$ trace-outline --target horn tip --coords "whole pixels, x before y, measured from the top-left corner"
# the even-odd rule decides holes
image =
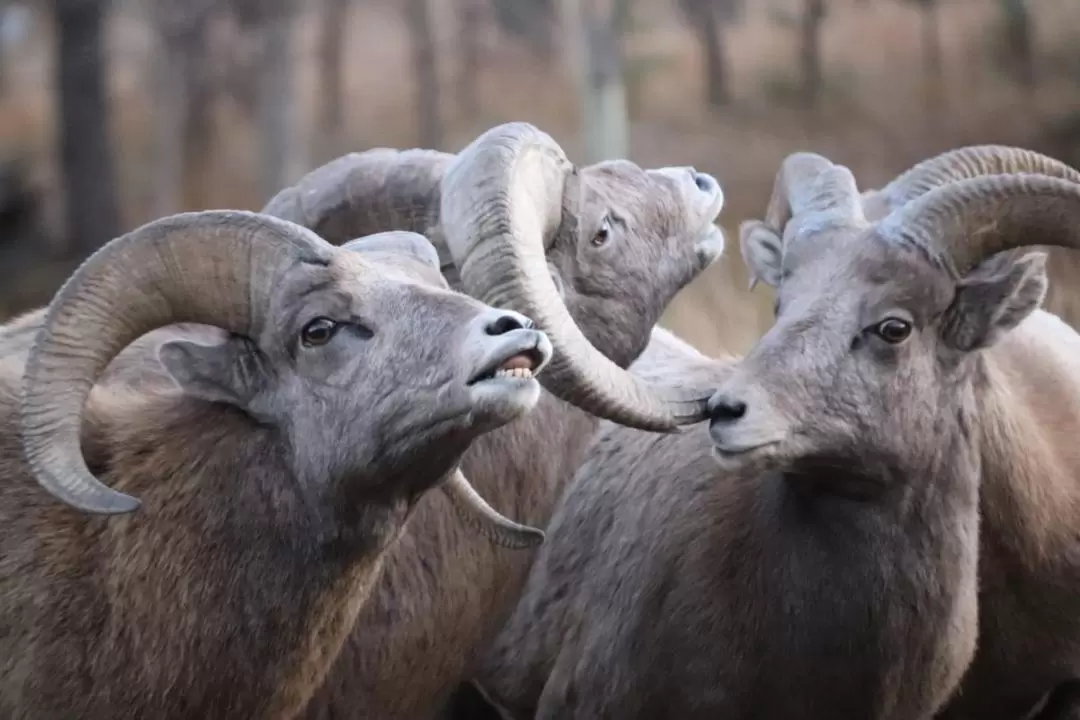
[[[103,503],[93,504],[87,504],[79,508],[88,513],[111,516],[129,514],[139,509],[142,504],[140,500],[132,496],[123,493],[113,492]]]

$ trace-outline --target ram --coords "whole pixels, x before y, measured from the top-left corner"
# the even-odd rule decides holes
[[[475,442],[461,463],[468,477],[494,506],[519,521],[543,528],[560,493],[574,472],[600,417],[654,429],[704,418],[703,405],[713,387],[644,384],[623,370],[649,343],[650,332],[672,297],[722,254],[723,236],[714,223],[724,199],[716,179],[688,168],[645,170],[623,159],[576,169],[551,137],[526,123],[510,123],[487,130],[455,156],[423,150],[376,150],[340,158],[315,171],[270,202],[265,210],[310,227],[332,242],[391,228],[419,231],[434,239],[451,284],[494,306],[513,308],[536,320],[557,348],[552,363],[538,379],[547,389],[534,413]],[[424,497],[400,542],[390,550],[385,571],[324,687],[304,717],[431,720],[508,614],[521,590],[531,553],[508,553],[461,530],[444,497]],[[685,401],[675,405],[656,396]]]
[[[517,609],[480,666],[477,684],[506,717],[551,718],[929,718],[952,697],[975,654],[976,640],[1017,650],[1016,663],[1040,664],[1037,639],[1022,623],[1037,614],[1046,633],[1057,627],[1060,646],[1074,614],[1069,594],[1076,578],[1051,572],[1067,557],[1077,464],[1075,442],[1080,406],[1080,336],[1038,307],[1047,289],[1043,253],[1000,253],[1036,244],[1076,248],[1080,223],[1080,184],[1038,173],[985,175],[931,187],[888,213],[866,215],[851,173],[817,155],[799,153],[784,162],[765,222],[743,225],[743,255],[754,276],[777,288],[777,322],[741,362],[715,363],[718,390],[711,400],[710,430],[655,436],[608,424],[599,432],[579,473],[559,503]],[[965,717],[1022,717],[1058,677],[1033,687],[1025,705],[978,707]],[[1016,615],[990,615],[986,588],[1014,600]],[[1026,667],[995,677],[1004,694]],[[1024,586],[1032,567],[1046,572],[1043,587]],[[980,489],[985,522],[1004,536],[979,531]],[[957,702],[976,701],[965,688]]]
[[[531,414],[478,440],[465,455],[461,466],[483,496],[519,521],[543,527],[563,487],[573,475],[600,416],[627,423],[663,426],[702,418],[709,391],[679,381],[667,386],[640,383],[623,370],[648,344],[651,330],[672,297],[722,254],[724,237],[714,223],[724,199],[716,179],[688,168],[645,170],[623,159],[576,169],[552,138],[527,123],[507,123],[483,133],[456,156],[425,150],[375,150],[343,156],[315,170],[271,200],[263,212],[307,226],[335,245],[372,233],[397,229],[420,232],[434,240],[450,284],[486,302],[515,309],[536,320],[560,351],[538,379],[548,388]],[[421,499],[400,540],[388,552],[385,569],[324,687],[312,702],[306,717],[425,719],[433,717],[512,608],[522,585],[531,553],[507,553],[462,528],[446,496],[431,493]],[[210,328],[172,326],[135,343],[106,368],[104,385],[137,386],[163,374],[153,354],[161,341],[178,336],[197,341]],[[27,345],[40,311],[16,323],[17,335]],[[19,352],[17,339],[0,335],[4,354]],[[469,242],[501,232],[467,252]],[[672,404],[656,399],[664,395],[683,401]]]
[[[986,418],[982,510],[980,581],[980,639],[976,656],[959,692],[941,714],[942,720],[1037,718],[1041,720],[1063,720],[1080,717],[1080,616],[1080,563],[1076,563],[1075,509],[1080,501],[1080,458],[1071,449],[1076,426],[1073,417],[1080,409],[1080,396],[1073,366],[1057,365],[1056,358],[1062,351],[1076,352],[1075,333],[1042,311],[1037,323],[1034,318],[1018,327],[1017,344],[1033,334],[1026,353],[1014,348],[1016,372],[994,378],[996,391],[982,415]],[[943,185],[994,175],[1022,173],[1056,177],[1080,185],[1080,172],[1064,163],[1030,151],[1002,146],[975,146],[951,151],[916,165],[883,188],[862,193],[867,218],[878,219]],[[1027,241],[1037,244],[1048,230],[1033,223]],[[1042,359],[1043,347],[1062,348]],[[1050,703],[1040,711],[1034,712],[1045,699]],[[1080,233],[1080,225],[1073,225],[1073,235]]]
[[[371,591],[387,551],[426,490],[441,486],[470,520],[507,543],[534,544],[541,534],[493,514],[456,468],[470,441],[531,411],[541,394],[533,375],[550,360],[551,342],[524,317],[449,290],[439,273],[435,247],[414,233],[387,233],[335,247],[293,223],[255,213],[214,211],[164,217],[108,244],[81,266],[51,302],[22,373],[21,364],[6,357],[0,373],[0,716],[7,718],[286,718],[295,716],[325,674]],[[169,332],[156,347],[160,368],[173,382],[94,386],[101,371],[132,340],[160,328]],[[195,343],[176,322],[206,328]]]

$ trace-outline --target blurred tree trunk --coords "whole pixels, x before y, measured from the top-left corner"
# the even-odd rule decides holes
[[[321,132],[322,141],[336,152],[341,141],[345,123],[344,102],[344,87],[343,68],[345,60],[343,56],[344,38],[348,25],[350,0],[324,0],[321,39],[319,50],[319,77],[323,85],[322,93]]]
[[[441,148],[443,138],[443,130],[440,113],[440,88],[436,58],[436,49],[428,0],[407,0],[407,17],[412,47],[412,60],[414,76],[415,109],[417,113],[420,145],[427,148]]]
[[[459,0],[461,61],[458,71],[458,101],[462,117],[470,121],[478,118],[481,112],[478,89],[482,70],[480,40],[483,21],[483,0]]]
[[[583,17],[580,0],[555,0],[552,23],[555,37],[556,49],[564,74],[581,83],[584,64],[583,50],[584,46],[582,21]]]
[[[814,109],[819,105],[823,81],[823,76],[820,45],[821,28],[825,15],[825,0],[805,0],[804,12],[800,29],[800,53],[804,102],[807,108]]]
[[[1023,87],[1033,91],[1037,84],[1035,65],[1033,33],[1030,13],[1025,0],[1001,0],[1006,34],[1018,80]]]
[[[592,163],[607,159],[627,157],[629,149],[629,124],[619,34],[615,16],[616,8],[614,0],[582,0],[582,19],[584,43],[583,56],[585,63],[583,90],[583,114],[585,163]]]
[[[75,254],[88,254],[119,233],[119,220],[110,133],[110,114],[108,102],[106,49],[104,40],[108,5],[104,0],[54,0],[53,7],[57,33],[55,67],[58,98],[58,121],[60,160],[66,216],[67,248]]]
[[[152,214],[162,216],[183,210],[204,209],[213,203],[206,190],[212,162],[212,132],[211,113],[213,98],[209,81],[209,27],[213,12],[213,0],[155,0],[152,9],[153,21],[159,44],[153,60],[153,107],[154,123],[152,156],[154,168]]]
[[[935,115],[939,112],[944,101],[943,54],[940,29],[939,0],[918,0],[922,16],[922,46],[927,110],[929,114]]]
[[[723,27],[732,9],[735,0],[680,0],[680,6],[693,32],[697,33],[705,61],[706,80],[705,97],[707,105],[714,107],[724,106],[730,102],[730,93]]]
[[[262,0],[260,28],[260,61],[258,65],[258,118],[262,167],[261,195],[266,200],[284,187],[299,178],[304,165],[301,155],[303,144],[298,125],[298,104],[294,96],[294,38],[292,25],[296,12],[295,0]]]

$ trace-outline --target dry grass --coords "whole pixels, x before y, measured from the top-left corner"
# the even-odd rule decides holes
[[[1033,1],[1042,77],[1038,92],[1026,95],[989,63],[998,7],[992,0],[952,0],[941,13],[945,58],[944,103],[928,108],[920,50],[920,17],[913,5],[887,0],[835,2],[824,32],[826,99],[819,113],[809,116],[792,100],[797,84],[795,28],[776,23],[776,17],[797,12],[798,0],[755,2],[744,23],[729,33],[735,103],[723,112],[708,112],[702,104],[702,65],[693,40],[663,0],[642,0],[648,27],[626,39],[632,65],[651,68],[635,75],[631,157],[643,165],[693,164],[720,177],[729,198],[722,220],[729,237],[728,259],[681,294],[663,321],[707,352],[741,351],[754,341],[770,321],[768,291],[745,292],[745,272],[738,254],[736,229],[740,220],[762,213],[777,168],[784,155],[798,149],[818,150],[851,167],[864,186],[877,186],[919,159],[957,145],[981,141],[1034,145],[1047,124],[1080,112],[1074,57],[1080,6],[1063,0]],[[346,45],[347,136],[335,147],[310,133],[311,165],[335,153],[378,145],[414,146],[417,135],[410,82],[408,36],[396,1],[357,3],[351,16]],[[514,41],[489,32],[484,39],[485,62],[479,80],[482,117],[466,120],[456,104],[455,30],[451,22],[440,24],[438,43],[445,50],[443,112],[447,127],[445,149],[454,150],[490,124],[513,119],[531,120],[556,136],[573,156],[580,155],[579,119],[573,80],[541,65]],[[139,18],[124,14],[115,20],[111,38],[114,125],[125,223],[131,226],[149,219],[149,111],[144,76],[154,44]],[[0,106],[0,148],[32,155],[44,186],[56,189],[52,158],[49,38],[42,30],[14,68],[13,91]],[[254,129],[238,104],[227,99],[215,109],[215,135],[205,193],[217,207],[258,207]],[[299,23],[298,75],[305,126],[311,128],[320,94],[314,67],[318,25],[313,11]]]

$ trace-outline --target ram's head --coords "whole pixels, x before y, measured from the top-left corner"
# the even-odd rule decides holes
[[[540,381],[555,395],[595,415],[638,428],[665,432],[704,419],[706,391],[647,385],[624,369],[648,343],[650,331],[673,296],[723,253],[724,237],[714,222],[723,205],[723,194],[715,178],[687,167],[644,170],[626,160],[609,161],[583,168],[574,167],[554,139],[527,123],[507,123],[485,132],[455,156],[432,151],[380,149],[344,156],[316,170],[271,200],[263,211],[307,226],[335,244],[381,230],[404,229],[423,233],[436,243],[445,272],[469,294],[495,306],[517,310],[533,318],[551,338],[556,354]]]

